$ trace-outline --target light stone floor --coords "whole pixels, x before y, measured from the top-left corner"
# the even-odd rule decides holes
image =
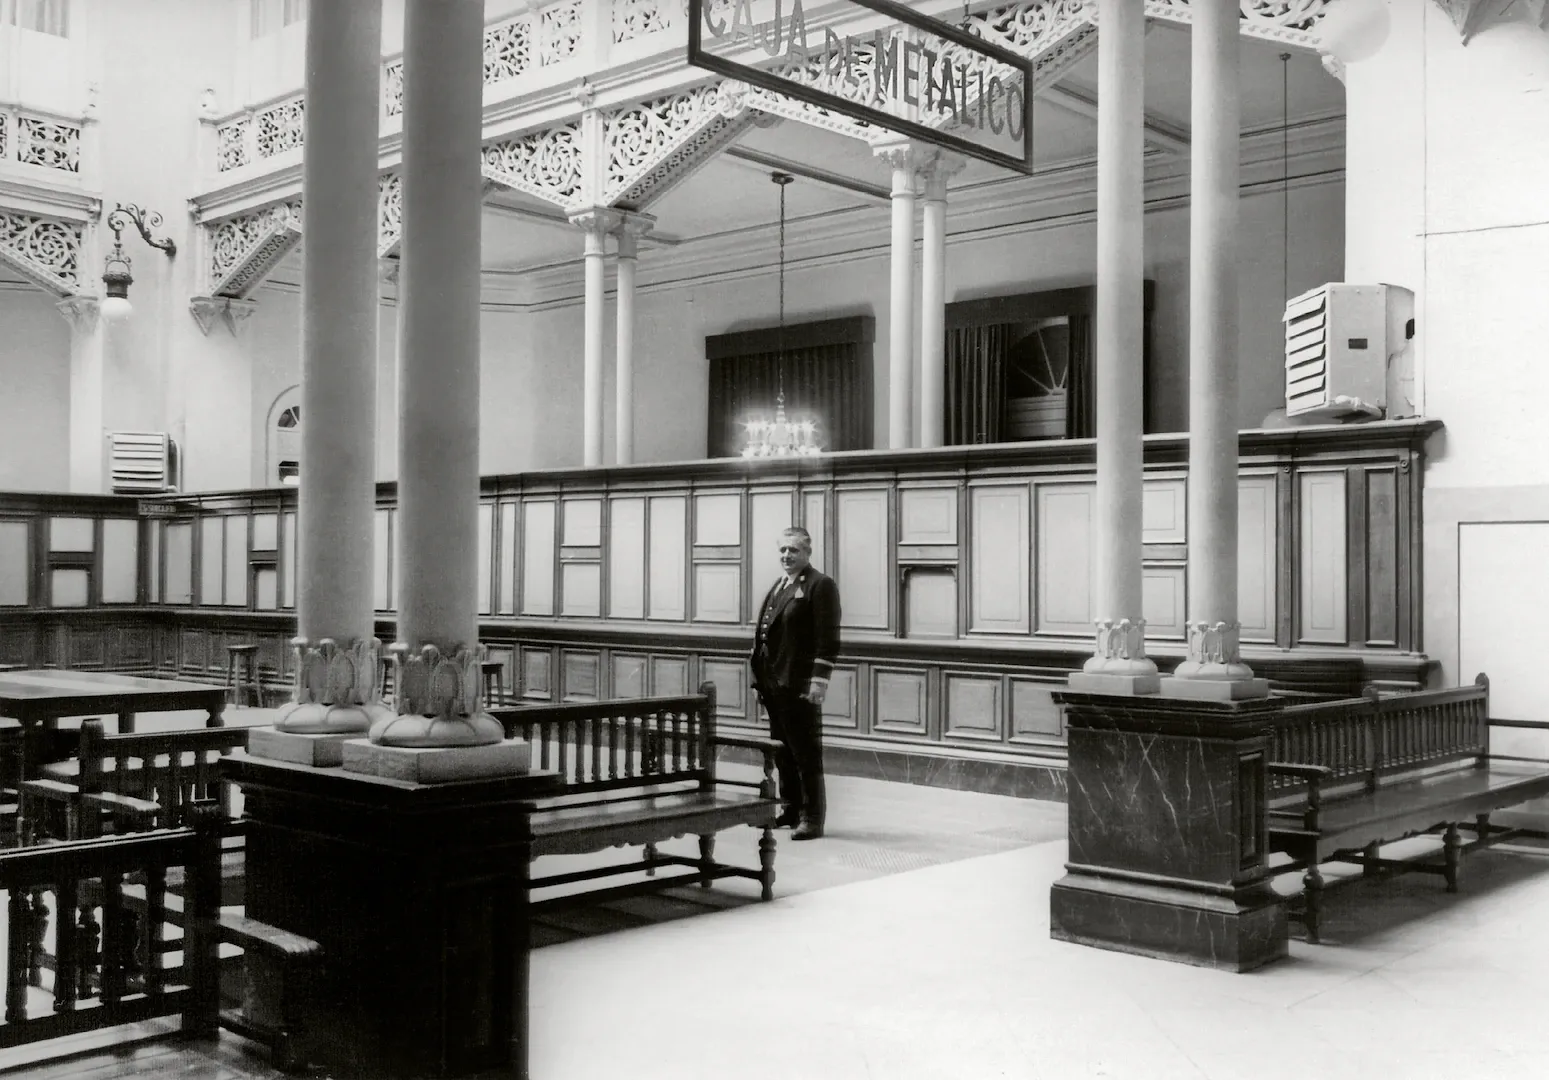
[[[1510,1080],[1549,1077],[1549,857],[1500,848],[1465,859],[1461,891],[1451,896],[1428,874],[1355,883],[1330,895],[1322,947],[1292,939],[1290,959],[1249,975],[1222,973],[1054,942],[1048,932],[1048,888],[1064,871],[1063,806],[841,777],[831,781],[831,837],[803,845],[781,841],[776,901],[758,904],[754,884],[729,880],[709,890],[681,889],[657,901],[636,899],[544,925],[532,962],[532,1080],[737,1078],[741,1080],[1037,1080],[1217,1078]],[[74,1059],[41,1064],[36,1049],[0,1052],[0,1074],[51,1080],[165,1076],[233,1080],[277,1077],[239,1041],[224,1035],[218,1044],[147,1043],[110,1052],[83,1045]],[[717,854],[750,863],[755,836],[748,830],[723,834]],[[241,710],[227,722],[259,721],[258,710]]]

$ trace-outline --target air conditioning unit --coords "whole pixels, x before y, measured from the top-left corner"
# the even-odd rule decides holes
[[[1414,293],[1400,286],[1327,283],[1289,300],[1285,312],[1285,396],[1287,416],[1334,419],[1412,416],[1412,353]]]
[[[110,490],[114,493],[134,494],[155,493],[176,490],[178,486],[176,443],[164,432],[110,432],[107,437],[108,443]]]

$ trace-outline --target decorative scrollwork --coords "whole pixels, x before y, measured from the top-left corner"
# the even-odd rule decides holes
[[[1316,48],[1318,44],[1317,26],[1329,8],[1331,0],[1241,0],[1241,33],[1246,36]],[[1177,22],[1188,22],[1192,20],[1191,0],[1146,0],[1146,16]]]
[[[77,125],[19,114],[16,125],[16,159],[19,163],[73,173],[80,172],[81,127]]]
[[[390,116],[401,115],[403,110],[403,81],[404,65],[401,58],[384,65],[383,74],[383,90],[385,115]],[[486,82],[488,82],[486,61]]]
[[[667,0],[612,0],[612,34],[614,43],[620,43],[665,30],[668,26],[668,9]]]
[[[299,238],[301,226],[301,204],[298,199],[226,219],[206,227],[209,242],[211,295],[241,296],[293,247]]]
[[[43,288],[60,295],[70,295],[78,290],[80,283],[81,261],[84,242],[84,227],[81,223],[11,211],[0,211],[0,258]]]
[[[258,155],[262,158],[267,158],[301,146],[304,138],[305,99],[298,96],[268,107],[256,115]]]
[[[582,177],[579,122],[532,133],[488,145],[483,148],[483,175],[489,180],[563,206],[573,205],[581,196]]]
[[[722,129],[727,123],[725,103],[719,87],[713,83],[659,99],[643,102],[603,114],[604,144],[607,157],[604,199],[609,202],[647,176],[668,157],[681,152],[687,144],[710,129]],[[715,139],[712,131],[707,138]]]
[[[222,125],[216,129],[217,145],[217,155],[216,166],[218,172],[224,172],[249,164],[248,136],[251,128],[251,119],[245,116]]]
[[[487,28],[483,41],[483,82],[488,85],[519,76],[528,71],[532,62],[533,22],[528,15]]]
[[[9,119],[8,114],[0,111],[0,160],[4,160],[8,158],[8,129]]]
[[[379,177],[378,207],[378,257],[385,255],[398,244],[402,230],[402,179],[400,173],[388,173]]]
[[[581,0],[572,0],[572,2],[554,5],[541,11],[540,63],[545,66],[567,60],[576,55],[582,34]]]
[[[1087,22],[1086,0],[1034,0],[970,15],[965,27],[968,31],[989,42],[1000,45],[1023,56],[1035,57],[1070,34],[1075,28]]]

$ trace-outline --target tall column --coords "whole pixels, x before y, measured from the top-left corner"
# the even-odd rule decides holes
[[[654,225],[654,219],[648,215],[627,213],[616,230],[617,256],[616,370],[615,385],[615,407],[616,415],[615,460],[618,465],[632,464],[634,460],[634,356],[635,334],[635,290],[638,259],[638,240]]]
[[[477,587],[479,470],[482,62],[483,5],[469,0],[408,0],[405,12],[402,252],[399,291],[399,454],[397,560],[400,576],[396,689],[398,715],[373,727],[371,741],[389,747],[446,747],[501,743],[502,726],[481,709]]]
[[[569,220],[584,231],[584,355],[583,378],[583,462],[586,467],[597,467],[603,465],[603,432],[604,410],[603,377],[605,318],[605,263],[607,234],[619,225],[621,217],[618,211],[598,207],[572,214]]]
[[[104,469],[105,446],[104,386],[109,328],[99,316],[99,301],[94,297],[72,296],[59,301],[56,306],[71,327],[71,353],[69,387],[69,491],[76,493],[101,493],[108,490]]]
[[[923,218],[923,252],[921,273],[920,390],[921,413],[918,446],[939,448],[944,442],[944,360],[946,285],[946,201],[948,180],[964,167],[965,162],[957,156],[939,150],[923,171],[924,187]]]
[[[1145,0],[1100,0],[1098,65],[1097,290],[1095,326],[1096,386],[1096,511],[1093,522],[1096,556],[1096,650],[1082,671],[1069,677],[1072,688],[1107,693],[1152,693],[1160,687],[1155,665],[1145,654],[1142,599],[1143,361],[1143,130]]]
[[[915,226],[916,177],[919,155],[912,144],[905,142],[877,148],[876,153],[892,168],[891,271],[889,334],[889,418],[888,445],[892,450],[911,446],[913,381]]]
[[[375,488],[378,277],[376,179],[382,13],[380,0],[361,3],[316,5],[307,24],[305,83],[307,102],[303,174],[302,357],[300,486],[298,496],[297,676],[292,701],[282,709],[274,727],[290,734],[359,733],[389,715],[379,698],[379,644],[374,635],[372,538]],[[227,310],[233,335],[238,324]]]
[[[1238,435],[1236,419],[1238,375],[1238,268],[1236,236],[1238,226],[1240,110],[1238,0],[1194,0],[1192,36],[1189,369],[1190,380],[1187,658],[1162,686],[1169,695],[1226,699],[1268,696],[1268,681],[1256,679],[1240,659],[1237,585],[1238,569]]]

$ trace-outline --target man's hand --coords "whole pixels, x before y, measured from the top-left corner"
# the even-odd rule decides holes
[[[815,705],[821,706],[825,700],[829,682],[825,679],[814,678],[810,680],[808,690],[803,696],[809,701]]]

